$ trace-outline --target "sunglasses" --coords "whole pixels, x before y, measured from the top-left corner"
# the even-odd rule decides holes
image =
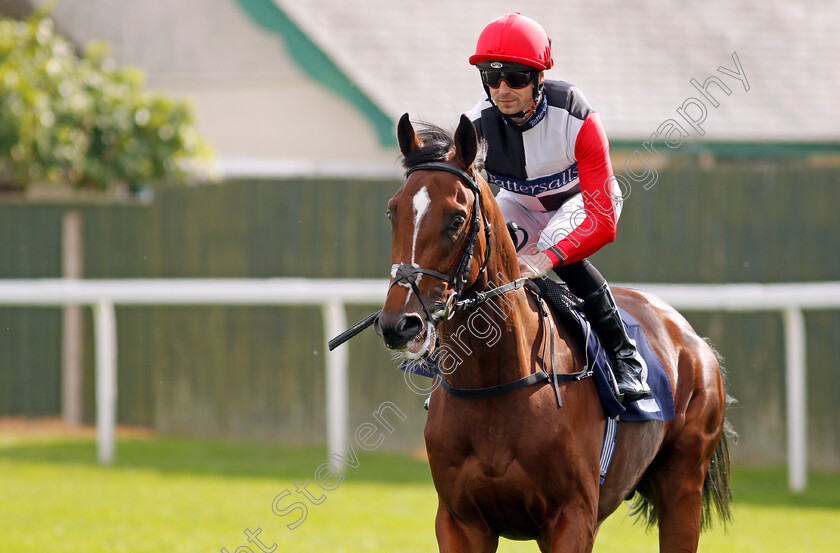
[[[523,88],[533,81],[536,72],[530,71],[503,71],[483,70],[480,72],[483,83],[492,88],[497,88],[502,80],[506,81],[509,87],[515,89],[519,89]]]

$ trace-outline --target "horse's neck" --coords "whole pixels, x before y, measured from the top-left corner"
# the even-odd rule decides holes
[[[534,310],[524,289],[519,290],[489,299],[472,312],[460,312],[448,322],[442,333],[443,356],[449,355],[449,359],[442,359],[443,369],[448,373],[458,366],[447,379],[453,386],[474,387],[491,386],[510,381],[531,373],[537,360],[533,357],[535,340],[541,336],[539,316]],[[494,288],[505,284],[510,280],[497,264],[489,263],[487,274],[487,288]]]
[[[540,316],[524,288],[490,299],[471,312],[459,312],[441,327],[442,352],[440,359],[445,372],[450,373],[447,379],[452,386],[473,387],[485,387],[508,382],[532,373],[542,361],[539,354],[547,329],[541,326]],[[485,272],[474,285],[476,290],[487,290],[501,286],[519,277],[517,253],[512,242],[506,234],[506,224],[497,203],[485,181],[477,174],[477,180],[482,191],[483,214],[496,234]]]

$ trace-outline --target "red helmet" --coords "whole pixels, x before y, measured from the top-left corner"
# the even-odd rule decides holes
[[[490,61],[502,61],[519,63],[542,70],[550,69],[553,65],[550,43],[550,39],[543,27],[534,20],[515,12],[503,16],[493,21],[487,25],[478,38],[475,54],[469,58],[470,65],[474,65]]]

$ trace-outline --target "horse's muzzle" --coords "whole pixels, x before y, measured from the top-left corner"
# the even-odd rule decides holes
[[[416,313],[389,315],[381,312],[374,322],[374,327],[377,334],[383,338],[386,346],[390,349],[404,349],[420,335],[424,329],[424,323],[422,318]]]

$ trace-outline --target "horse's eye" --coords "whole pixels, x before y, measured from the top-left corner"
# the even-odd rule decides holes
[[[458,229],[462,228],[466,220],[465,216],[459,215],[453,219],[452,225],[451,225],[453,229]]]
[[[391,212],[390,210],[386,210],[386,215],[389,221],[391,220]]]

